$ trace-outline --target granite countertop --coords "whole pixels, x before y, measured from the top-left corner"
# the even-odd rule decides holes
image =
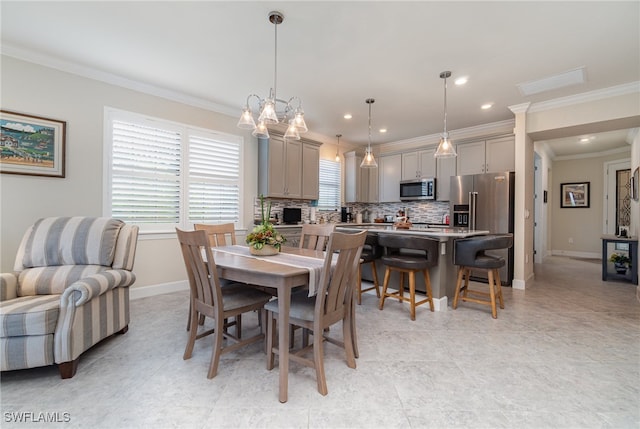
[[[415,225],[408,229],[401,229],[397,228],[391,224],[360,224],[356,225],[342,224],[344,225],[337,224],[337,230],[350,231],[357,231],[368,230],[369,232],[416,235],[420,235],[443,238],[462,238],[472,236],[490,234],[489,230],[472,230],[457,228],[453,228],[431,227],[427,225]]]

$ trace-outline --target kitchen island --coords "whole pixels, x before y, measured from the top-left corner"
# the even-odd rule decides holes
[[[426,225],[415,225],[408,229],[399,229],[390,224],[338,224],[335,230],[345,232],[358,232],[366,229],[369,234],[402,234],[428,237],[440,240],[440,249],[438,257],[438,264],[429,270],[432,289],[434,306],[435,311],[446,311],[449,300],[453,299],[456,281],[457,271],[453,261],[453,243],[455,239],[488,234],[490,231],[453,228],[430,227]],[[388,286],[396,289],[399,281],[398,272],[393,272]],[[363,279],[371,281],[372,277],[368,263],[362,269]],[[425,292],[424,279],[420,276],[416,276],[416,289]],[[383,281],[385,268],[383,263],[377,263],[378,278]]]

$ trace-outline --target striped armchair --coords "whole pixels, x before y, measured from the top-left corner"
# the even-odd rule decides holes
[[[13,273],[0,273],[0,349],[1,371],[13,370],[58,364],[62,379],[71,378],[75,374],[79,357],[85,351],[103,339],[115,333],[126,333],[129,321],[129,288],[136,279],[132,271],[139,228],[111,218],[75,217],[53,217],[39,220],[27,230],[19,247]]]

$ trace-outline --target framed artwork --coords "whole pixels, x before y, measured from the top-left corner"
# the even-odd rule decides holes
[[[65,178],[65,152],[66,122],[4,110],[0,110],[0,173],[56,177]]]
[[[561,197],[561,208],[590,208],[590,182],[577,182],[575,183],[562,183],[560,195]]]

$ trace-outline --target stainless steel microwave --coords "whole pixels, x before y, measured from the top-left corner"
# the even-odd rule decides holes
[[[402,181],[400,183],[400,201],[426,200],[434,200],[436,193],[436,178],[423,178],[421,179],[414,179]]]

